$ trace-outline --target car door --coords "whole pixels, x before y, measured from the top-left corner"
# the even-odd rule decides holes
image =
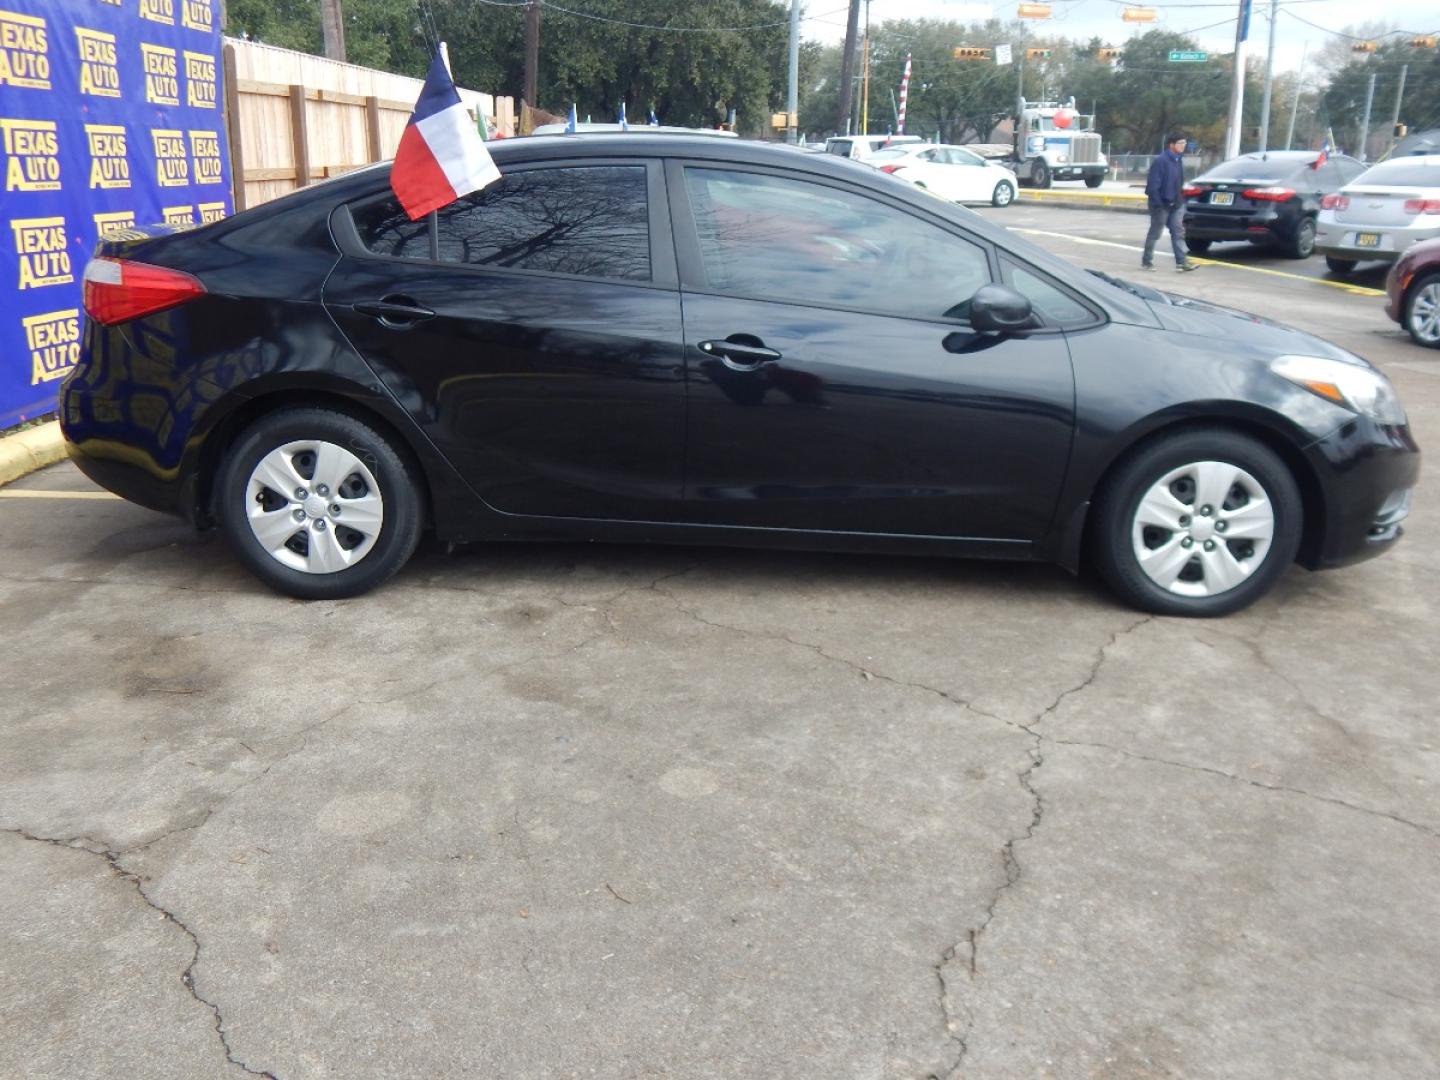
[[[992,249],[961,228],[876,192],[809,175],[742,166],[671,161],[667,167],[681,277],[690,393],[685,498],[690,518],[711,525],[1032,541],[1048,529],[1072,439],[1074,383],[1066,339],[1057,329],[1009,337],[977,333],[967,323],[969,298],[999,272]]]
[[[928,148],[908,155],[906,162],[907,168],[913,170],[910,176],[911,181],[921,185],[932,193],[946,199],[956,198],[952,193],[954,186],[950,174],[951,170],[944,164],[943,152],[936,148]]]
[[[340,209],[331,221],[344,255],[324,288],[324,303],[337,324],[403,406],[490,506],[510,514],[662,521],[677,509],[682,491],[685,395],[680,306],[660,162],[588,159],[508,168],[500,182],[413,223],[388,193]]]
[[[990,171],[979,156],[965,150],[951,147],[945,151],[949,171],[954,178],[953,183],[957,194],[952,197],[957,201],[970,202],[989,202],[993,194],[993,185],[990,181]]]

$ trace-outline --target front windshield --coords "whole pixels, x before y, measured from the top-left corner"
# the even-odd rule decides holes
[[[1038,130],[1045,131],[1085,131],[1093,128],[1094,119],[1093,115],[1079,114],[1072,114],[1070,122],[1066,127],[1062,128],[1055,124],[1053,117],[1047,117],[1043,116],[1038,118],[1039,123]]]

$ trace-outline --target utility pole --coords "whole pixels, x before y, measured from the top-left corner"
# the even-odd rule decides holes
[[[1273,70],[1278,18],[1278,0],[1271,0],[1270,15],[1269,38],[1263,91],[1259,149],[1262,154],[1268,149],[1268,142],[1270,122],[1273,79]]]
[[[1408,69],[1408,63],[1402,66],[1396,97],[1394,112],[1392,118],[1389,138],[1387,145],[1386,156],[1393,149],[1396,139],[1396,133],[1400,118],[1401,107]]]
[[[870,71],[869,29],[870,0],[865,0],[865,18],[863,52],[863,70],[860,127],[862,135],[868,134],[868,110]]]
[[[799,0],[791,0],[789,28],[789,49],[786,142],[793,143],[798,141],[797,125],[798,121],[798,67],[799,45]]]
[[[1369,77],[1366,98],[1361,127],[1358,154],[1359,160],[1363,162],[1367,160],[1366,146],[1368,138],[1372,105],[1376,79],[1376,75],[1373,71]]]
[[[325,57],[342,62],[346,60],[343,13],[341,7],[341,0],[321,0],[321,19]]]
[[[854,64],[861,0],[850,0],[844,49],[842,60],[838,106],[835,127],[838,134],[849,134],[851,129],[851,114],[854,97]]]
[[[1246,42],[1248,35],[1251,0],[1240,0],[1237,18],[1236,36],[1225,153],[1225,159],[1235,158],[1240,152],[1243,118],[1243,99],[1244,91]]]
[[[533,109],[537,107],[538,58],[541,8],[539,0],[529,0],[526,7],[526,17],[524,35],[524,82],[522,100]]]
[[[1308,54],[1308,41],[1306,41],[1302,49],[1302,56],[1296,80],[1291,113],[1286,138],[1285,147],[1287,151],[1291,149],[1297,117],[1299,101],[1303,88],[1303,77],[1306,59]]]

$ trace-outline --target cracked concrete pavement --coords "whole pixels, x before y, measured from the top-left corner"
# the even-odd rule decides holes
[[[427,550],[388,588],[352,602],[303,604],[263,592],[213,539],[118,500],[0,499],[0,614],[9,633],[0,661],[0,1004],[0,1076],[43,1077],[855,1076],[860,1077],[1412,1077],[1431,1073],[1440,1050],[1440,774],[1432,649],[1440,584],[1424,550],[1440,515],[1422,488],[1409,538],[1387,558],[1338,573],[1293,573],[1256,609],[1216,623],[1144,618],[1053,568],[887,558],[573,545]],[[1265,297],[1388,367],[1427,445],[1440,403],[1440,361],[1394,337],[1371,301],[1282,281]],[[1265,313],[1245,280],[1207,271],[1176,286]],[[65,464],[20,482],[30,491],[94,490]]]

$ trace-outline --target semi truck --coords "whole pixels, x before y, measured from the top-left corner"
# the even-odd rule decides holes
[[[1108,173],[1108,163],[1101,147],[1102,137],[1094,128],[1094,115],[1079,113],[1072,97],[1065,101],[1024,101],[1015,133],[1013,150],[1008,162],[1022,185],[1048,189],[1054,180],[1083,180],[1088,188],[1099,187]]]

